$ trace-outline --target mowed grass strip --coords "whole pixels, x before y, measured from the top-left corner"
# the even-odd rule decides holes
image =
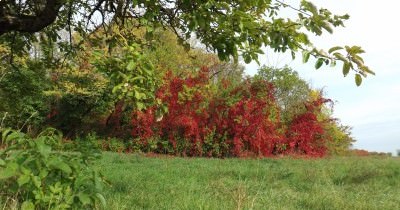
[[[105,195],[107,199],[108,209],[213,209],[359,209],[400,209],[400,159],[387,157],[340,157],[321,159],[294,159],[290,158],[270,159],[217,159],[195,158],[147,157],[137,154],[126,154],[104,153],[103,157],[96,165],[111,184],[106,189]]]

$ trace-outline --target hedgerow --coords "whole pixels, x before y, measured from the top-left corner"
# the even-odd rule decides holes
[[[202,68],[197,75],[181,78],[170,73],[166,76],[165,83],[156,93],[156,97],[168,108],[168,112],[162,115],[157,112],[158,107],[154,106],[142,111],[134,111],[132,115],[132,135],[138,145],[148,151],[186,156],[227,157],[260,156],[271,156],[281,154],[293,154],[313,156],[324,156],[327,150],[326,144],[329,139],[325,134],[324,127],[325,120],[319,120],[317,116],[324,104],[330,100],[320,97],[316,100],[303,103],[305,112],[294,117],[287,127],[280,122],[280,108],[277,104],[274,94],[274,86],[266,81],[248,79],[236,86],[225,84],[225,89],[219,92],[213,91],[212,84],[209,79],[209,72],[207,68]]]

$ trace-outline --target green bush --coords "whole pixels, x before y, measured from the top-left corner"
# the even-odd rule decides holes
[[[6,201],[11,200],[17,201],[21,209],[92,209],[98,207],[99,203],[105,206],[105,199],[101,193],[103,188],[104,180],[101,175],[90,167],[91,162],[98,157],[91,151],[89,147],[81,146],[76,147],[80,150],[64,152],[53,149],[60,147],[62,137],[61,133],[54,129],[47,129],[35,138],[31,138],[27,135],[19,131],[7,130],[2,130],[1,142],[6,148],[0,152],[0,200]]]
[[[123,141],[119,139],[115,138],[110,138],[108,142],[108,146],[110,151],[115,152],[121,153],[121,152],[125,151],[126,147]]]

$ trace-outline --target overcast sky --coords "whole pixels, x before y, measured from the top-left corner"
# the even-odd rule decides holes
[[[370,0],[312,0],[317,6],[326,8],[336,14],[349,14],[350,18],[345,24],[345,28],[336,28],[333,34],[326,33],[321,37],[311,37],[317,47],[327,49],[333,46],[342,45],[361,45],[366,52],[363,56],[365,62],[372,70],[376,72],[376,76],[370,76],[363,80],[363,84],[359,88],[355,85],[353,73],[344,78],[341,71],[341,64],[336,67],[323,66],[320,70],[315,70],[312,60],[307,64],[302,64],[300,55],[294,62],[288,55],[271,54],[267,49],[266,54],[260,56],[261,63],[281,67],[287,64],[299,72],[302,78],[308,81],[316,88],[324,88],[328,97],[336,101],[334,116],[342,120],[342,124],[353,126],[353,135],[357,141],[354,145],[355,148],[364,149],[371,151],[388,152],[396,154],[396,150],[400,148],[400,81],[400,70],[400,55],[398,51],[400,47],[400,30],[398,24],[400,20],[400,13],[397,6],[397,1],[387,0],[374,1]],[[255,73],[258,67],[254,62],[246,66],[246,72],[251,75]],[[292,5],[299,5],[299,0],[285,0]]]

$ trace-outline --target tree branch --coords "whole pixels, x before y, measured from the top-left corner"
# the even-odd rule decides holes
[[[47,0],[45,5],[43,9],[35,15],[15,14],[9,11],[5,11],[2,4],[0,9],[2,12],[0,15],[0,35],[12,31],[25,32],[32,33],[37,32],[41,30],[49,25],[55,21],[58,15],[60,8],[63,6],[64,2],[63,0]]]
[[[289,8],[305,15],[309,17],[311,17],[311,15],[305,11],[301,9],[296,8],[293,6],[283,2],[279,0],[276,0],[276,2],[277,2],[281,5],[285,7],[289,7]]]

